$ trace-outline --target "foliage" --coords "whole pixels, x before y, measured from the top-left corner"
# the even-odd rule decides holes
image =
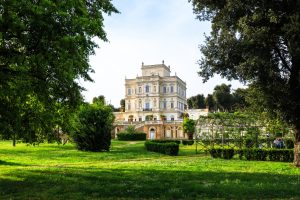
[[[286,146],[287,149],[293,149],[294,147],[294,141],[291,139],[285,139],[284,142]]]
[[[181,142],[180,140],[150,140],[157,143],[175,143],[179,145]]]
[[[177,143],[173,142],[167,142],[165,143],[153,141],[148,140],[148,141],[145,142],[145,146],[147,150],[148,151],[152,151],[160,153],[169,155],[174,156],[178,155],[179,149],[179,145]]]
[[[209,93],[205,99],[205,103],[207,107],[208,107],[210,111],[215,111],[216,109],[216,103],[212,95],[210,94]]]
[[[125,110],[125,99],[121,99],[120,102],[120,112],[124,112]]]
[[[209,151],[210,155],[214,158],[232,159],[234,155],[234,149],[232,148],[210,148]]]
[[[225,111],[230,111],[232,110],[233,100],[231,93],[231,85],[222,84],[220,85],[215,86],[213,94],[213,97],[216,103],[217,109],[224,112]]]
[[[184,132],[188,134],[189,135],[189,139],[191,140],[195,131],[196,122],[192,119],[190,119],[186,117],[185,117],[183,121],[183,128]]]
[[[117,134],[117,136],[118,140],[125,141],[135,141],[146,140],[146,133],[140,132],[142,133],[137,132],[131,133],[125,132],[121,132]]]
[[[101,95],[97,97],[94,97],[92,101],[93,103],[97,103],[101,104],[106,105],[105,96],[103,95]]]
[[[233,110],[237,111],[238,110],[248,110],[250,106],[249,102],[246,101],[246,100],[248,93],[248,88],[244,89],[242,88],[238,88],[232,93],[233,103]]]
[[[151,114],[152,115],[147,115],[145,118],[146,121],[152,121],[154,116]]]
[[[238,1],[234,0],[222,1],[206,0],[208,1],[192,0],[193,8],[199,20],[212,20],[212,30],[211,35],[206,38],[206,44],[200,48],[204,56],[199,62],[200,68],[199,75],[203,77],[205,82],[216,73],[229,79],[236,79],[248,83],[259,92],[265,110],[271,113],[276,113],[296,129],[295,138],[296,148],[295,165],[300,167],[300,152],[298,151],[300,144],[300,50],[300,1],[269,1],[265,0],[257,1]]]
[[[137,132],[135,128],[135,126],[131,125],[127,126],[127,128],[125,130],[126,133],[131,134],[136,133]]]
[[[194,144],[194,140],[182,140],[182,144],[185,145],[193,145]]]
[[[125,130],[126,131],[120,132],[117,134],[118,140],[129,141],[135,141],[142,140],[146,140],[146,135],[147,137],[146,133],[142,132],[137,132],[137,131],[133,125],[129,125]]]
[[[108,151],[110,147],[111,141],[111,132],[113,129],[114,116],[110,107],[106,106],[102,104],[94,103],[96,104],[86,104],[81,106],[76,121],[77,119],[76,130],[72,134],[73,139],[76,145],[79,150],[90,151],[101,151],[105,150]]]
[[[56,125],[64,124],[64,119],[56,117],[60,111],[57,106],[66,108],[64,110],[74,110],[83,101],[80,92],[83,88],[78,84],[78,79],[91,80],[89,73],[93,71],[90,66],[88,61],[90,55],[94,54],[94,48],[98,46],[93,38],[97,37],[107,42],[106,34],[103,28],[103,14],[110,14],[118,12],[114,7],[109,0],[93,1],[76,1],[72,0],[64,1],[51,1],[47,0],[37,1],[20,0],[16,1],[6,0],[2,0],[0,6],[0,110],[0,134],[4,134],[8,137],[14,139],[23,139],[26,141],[39,141],[46,137],[44,134],[49,134]],[[59,124],[55,123],[59,120]]]
[[[193,96],[187,99],[188,108],[191,109],[204,109],[206,107],[205,102],[205,98],[203,94],[199,94],[195,96]]]
[[[268,160],[273,161],[292,162],[294,157],[294,151],[291,149],[262,149],[254,148],[248,149],[250,148],[246,148],[239,151],[240,156],[238,156],[242,159],[244,157],[248,160],[254,160],[263,161]]]

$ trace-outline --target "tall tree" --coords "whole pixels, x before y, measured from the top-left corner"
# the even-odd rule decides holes
[[[213,94],[214,101],[216,102],[217,109],[221,110],[222,111],[230,111],[232,110],[233,100],[231,93],[231,85],[222,84],[220,85],[215,86]]]
[[[121,99],[120,102],[120,111],[123,112],[125,111],[125,99]]]
[[[106,105],[105,98],[105,96],[103,95],[99,95],[101,96],[95,97],[93,99],[93,103],[99,103],[105,105]]]
[[[203,94],[199,94],[195,96],[193,96],[187,99],[188,107],[191,109],[202,109],[206,107],[205,102],[205,98]]]
[[[213,98],[213,95],[212,94],[208,94],[206,98],[205,99],[205,103],[207,107],[208,107],[210,111],[215,111],[216,110],[215,106],[216,104]]]
[[[233,103],[233,109],[236,110],[243,110],[247,109],[250,105],[249,104],[246,100],[246,99],[248,95],[248,90],[250,89],[237,88],[239,89],[237,89],[232,93]]]
[[[199,20],[211,20],[212,24],[212,30],[211,35],[206,38],[206,44],[200,48],[204,56],[199,62],[200,68],[199,74],[207,81],[215,72],[229,79],[238,79],[244,82],[250,83],[260,91],[266,102],[266,109],[271,112],[274,111],[279,112],[286,122],[294,126],[295,130],[295,153],[294,164],[300,167],[300,57],[300,0],[294,0],[273,1],[263,0],[222,0],[218,1],[212,0],[191,0],[193,5],[194,12]]]
[[[80,92],[83,89],[76,80],[80,78],[84,80],[92,81],[89,74],[92,70],[88,62],[90,55],[94,53],[94,48],[98,46],[92,39],[97,37],[107,42],[106,34],[103,28],[103,14],[110,14],[118,12],[111,3],[110,0],[86,0],[82,1],[70,0],[66,1],[46,0],[20,0],[16,1],[8,0],[2,0],[0,4],[0,105],[0,133],[9,132],[14,134],[21,132],[24,119],[24,107],[28,98],[35,97],[37,102],[43,105],[43,112],[53,112],[57,103],[71,107],[75,107],[79,105],[82,100]],[[38,120],[33,120],[30,126],[34,128]],[[50,117],[45,119],[53,120]]]
[[[193,137],[195,130],[196,122],[192,119],[187,118],[189,117],[184,117],[183,124],[182,123],[184,132],[188,134],[188,139],[191,140],[193,139]]]

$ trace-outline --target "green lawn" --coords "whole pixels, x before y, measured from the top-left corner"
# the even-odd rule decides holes
[[[28,146],[18,143],[16,148],[12,147],[10,142],[0,142],[0,199],[133,199],[194,199],[213,198],[236,199],[300,199],[300,169],[293,167],[291,163],[242,161],[237,159],[229,160],[213,159],[204,154],[195,155],[194,147],[188,147],[180,146],[179,156],[173,157],[145,151],[142,142],[129,142],[113,141],[111,151],[95,153],[77,151],[71,143],[64,146],[53,144],[42,144],[38,146]]]

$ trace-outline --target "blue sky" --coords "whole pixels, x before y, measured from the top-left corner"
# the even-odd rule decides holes
[[[81,81],[81,85],[87,89],[83,94],[86,101],[91,101],[94,96],[105,95],[107,101],[118,108],[120,100],[125,97],[125,87],[124,89],[125,77],[134,79],[137,75],[141,75],[141,63],[150,64],[159,64],[164,60],[166,65],[171,65],[171,75],[177,74],[187,85],[187,97],[199,94],[205,94],[212,93],[215,86],[222,83],[229,83],[217,76],[204,84],[201,78],[196,74],[199,69],[197,62],[201,57],[201,53],[198,47],[204,42],[204,33],[209,36],[210,30],[210,23],[197,21],[192,11],[192,7],[187,0],[113,0],[112,2],[121,13],[105,17],[105,28],[109,42],[103,42],[95,39],[101,48],[96,49],[96,55],[90,56],[90,64],[95,71],[91,76],[95,81],[92,83]],[[242,86],[239,82],[235,81],[230,83],[234,89]]]

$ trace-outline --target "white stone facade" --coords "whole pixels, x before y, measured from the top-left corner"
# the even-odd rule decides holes
[[[133,122],[138,121],[147,121],[151,120],[156,121],[173,121],[182,120],[182,115],[186,107],[186,83],[179,78],[176,74],[172,76],[171,73],[170,68],[163,63],[162,64],[152,65],[146,65],[142,64],[141,71],[142,69],[142,76],[138,76],[134,79],[125,79],[125,112],[122,113],[122,116],[118,116],[116,120]]]

